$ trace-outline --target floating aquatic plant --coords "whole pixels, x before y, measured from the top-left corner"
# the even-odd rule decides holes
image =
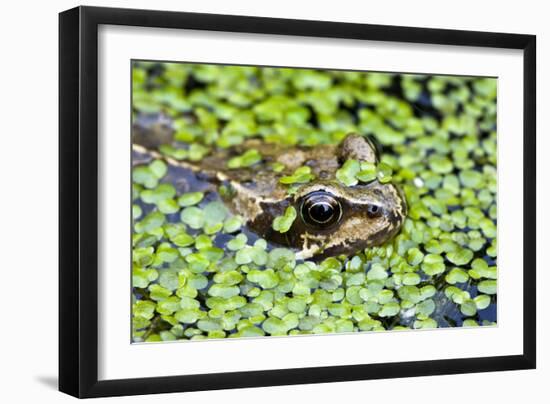
[[[250,149],[241,155],[231,158],[227,163],[228,168],[233,169],[252,166],[257,163],[261,161],[262,158],[260,153],[254,149]]]
[[[292,175],[282,176],[279,180],[280,183],[287,185],[308,183],[315,178],[311,171],[311,167],[307,166],[303,166],[298,168],[294,171]]]
[[[254,136],[269,143],[290,146],[311,146],[339,143],[349,131],[374,136],[381,145],[381,162],[374,164],[350,160],[343,162],[336,178],[347,186],[374,181],[398,183],[407,198],[409,214],[399,235],[383,245],[345,256],[329,257],[319,262],[299,260],[292,250],[271,245],[248,231],[242,218],[231,214],[220,199],[223,190],[179,189],[162,158],[135,166],[132,171],[132,234],[133,341],[159,341],[430,328],[456,326],[482,326],[495,324],[498,279],[496,225],[496,79],[477,78],[168,63],[134,62],[132,107],[135,113],[164,113],[174,121],[175,142],[158,147],[163,156],[178,160],[200,161],[215,148],[230,148]],[[310,167],[306,165],[279,179],[291,193],[314,178]],[[254,148],[225,162],[232,169],[253,166],[263,159]],[[288,232],[297,212],[288,209],[273,224],[274,231]],[[271,162],[272,170],[283,173],[285,165]]]
[[[359,182],[368,183],[378,179],[380,183],[389,183],[392,179],[392,169],[388,164],[382,163],[376,164],[368,162],[360,162],[354,159],[350,159],[345,161],[343,165],[336,171],[336,178],[343,184],[347,186],[356,186]]]
[[[283,215],[275,218],[272,225],[273,229],[281,233],[285,233],[289,230],[297,216],[296,209],[292,206],[288,206]]]

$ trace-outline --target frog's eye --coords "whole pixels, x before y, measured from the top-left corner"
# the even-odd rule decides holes
[[[370,218],[374,218],[378,217],[382,215],[382,208],[379,206],[375,204],[368,204],[367,207],[367,216]]]
[[[342,215],[342,209],[339,201],[330,194],[323,191],[316,192],[313,192],[304,197],[300,210],[302,218],[306,224],[316,227],[327,227],[339,221]]]

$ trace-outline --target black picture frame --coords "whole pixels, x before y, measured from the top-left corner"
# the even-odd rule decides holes
[[[59,14],[59,185],[59,390],[77,397],[95,397],[313,383],[524,369],[533,369],[536,365],[536,261],[535,257],[536,217],[535,125],[536,113],[536,36],[528,35],[329,22],[144,10],[85,7],[77,7]],[[524,251],[523,274],[523,351],[522,355],[358,365],[174,376],[98,381],[98,135],[98,28],[99,24],[170,28],[380,41],[518,49],[523,51],[524,71],[523,117],[524,211],[523,247]]]

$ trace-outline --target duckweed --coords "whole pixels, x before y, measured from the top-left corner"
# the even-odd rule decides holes
[[[192,206],[197,204],[203,199],[204,195],[204,193],[200,192],[191,192],[183,194],[178,198],[178,204],[183,207],[185,207]]]
[[[297,216],[296,209],[292,206],[288,206],[283,215],[275,218],[272,225],[273,229],[281,233],[285,233],[289,230]]]
[[[303,166],[296,169],[292,175],[288,176],[282,176],[279,181],[280,183],[288,185],[293,184],[301,184],[309,182],[315,178],[311,171],[311,167],[307,166]]]
[[[227,163],[228,168],[233,169],[252,166],[262,160],[262,156],[258,151],[254,149],[249,149],[242,155],[231,158]]]
[[[347,186],[352,186],[356,185],[360,182],[364,183],[368,183],[377,179],[382,183],[389,183],[392,179],[392,168],[388,165],[384,163],[376,164],[349,159],[345,161],[343,165],[336,171],[336,178],[343,184]]]
[[[416,75],[148,62],[133,63],[133,114],[164,113],[174,121],[174,142],[158,147],[162,154],[176,160],[197,162],[215,149],[236,146],[253,137],[275,144],[312,147],[338,143],[349,131],[374,136],[380,144],[381,160],[378,165],[350,160],[341,163],[336,179],[348,187],[373,181],[397,183],[407,198],[409,214],[399,235],[383,245],[345,256],[329,257],[317,262],[300,260],[292,250],[271,245],[250,232],[242,217],[231,215],[219,197],[231,189],[220,189],[216,192],[197,183],[189,188],[180,187],[169,166],[161,158],[135,166],[132,171],[132,218],[133,341],[140,342],[249,337],[494,325],[496,321],[497,284],[496,125],[496,79]],[[309,165],[303,165],[279,180],[291,194],[302,184],[316,180]],[[230,170],[251,167],[263,161],[260,152],[249,148],[225,162]],[[298,213],[289,208],[272,223],[274,231],[287,235]],[[277,162],[270,168],[281,173],[286,166]]]

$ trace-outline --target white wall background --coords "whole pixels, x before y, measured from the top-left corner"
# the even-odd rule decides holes
[[[56,391],[57,377],[57,81],[57,13],[80,4],[74,1],[60,0],[55,3],[34,1],[7,2],[1,7],[0,42],[0,117],[0,275],[2,279],[0,290],[0,397],[2,402],[13,403],[38,401],[42,403],[69,402],[70,398]],[[550,279],[544,250],[550,241],[547,229],[550,225],[548,210],[550,195],[546,181],[550,168],[550,160],[544,155],[550,144],[549,98],[545,96],[550,89],[550,27],[544,2],[531,0],[506,3],[499,1],[383,1],[371,2],[344,0],[334,2],[283,0],[264,2],[256,0],[205,0],[190,2],[159,0],[154,1],[90,1],[87,5],[142,8],[295,18],[427,27],[526,33],[536,34],[538,43],[537,81],[538,145],[538,312],[538,370],[523,371],[280,387],[119,398],[108,401],[132,403],[181,402],[194,403],[301,402],[331,403],[343,400],[421,403],[442,402],[448,403],[516,401],[530,399],[540,403],[548,395],[546,385],[550,377],[550,323],[547,319],[550,301],[544,294]]]

